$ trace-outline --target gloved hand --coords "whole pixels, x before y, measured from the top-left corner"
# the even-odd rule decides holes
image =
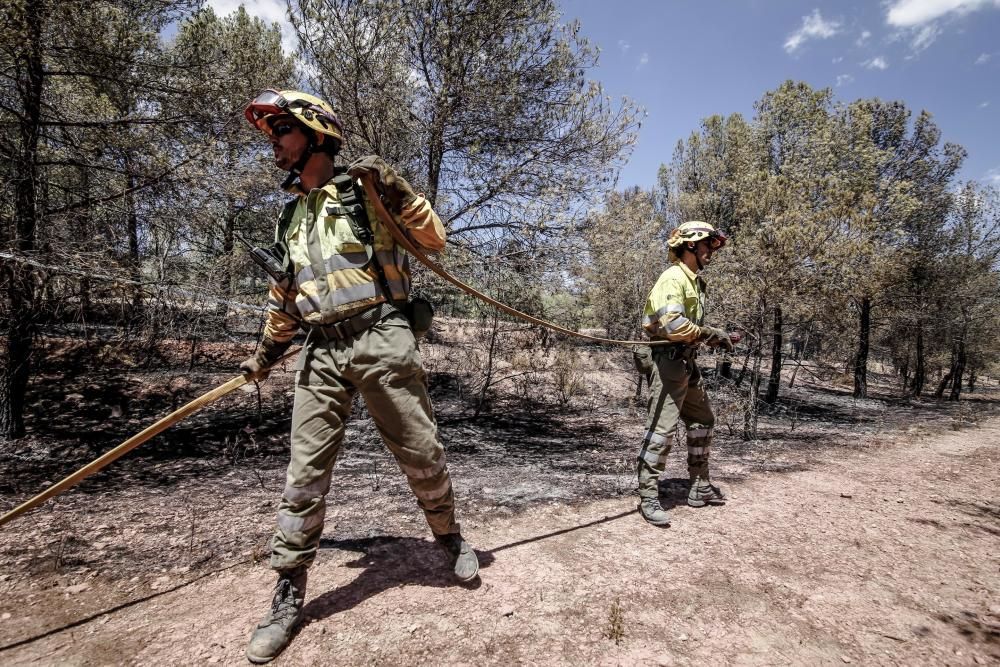
[[[734,345],[728,333],[719,328],[706,326],[702,326],[700,340],[711,347],[717,347],[722,346],[729,352],[734,351]]]
[[[239,367],[241,373],[246,376],[248,381],[261,382],[267,378],[273,365],[282,355],[290,345],[291,341],[278,343],[265,336],[262,340],[255,354],[241,363]]]
[[[418,197],[411,185],[380,157],[376,155],[368,155],[353,161],[348,167],[348,172],[352,177],[357,178],[372,172],[377,173],[379,191],[385,196],[389,209],[396,214],[400,214],[403,208],[411,204]]]

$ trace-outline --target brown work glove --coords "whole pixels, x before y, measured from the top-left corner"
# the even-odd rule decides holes
[[[711,347],[723,347],[726,351],[731,352],[734,350],[734,345],[728,333],[719,328],[706,326],[701,326],[701,332],[700,341]]]
[[[373,172],[377,175],[377,188],[385,198],[389,209],[397,215],[406,207],[416,200],[417,196],[411,185],[380,157],[376,155],[368,155],[353,161],[348,167],[348,172],[352,177],[357,178]]]
[[[242,374],[247,377],[247,381],[261,382],[267,378],[273,365],[282,355],[292,342],[277,343],[265,335],[262,340],[255,354],[241,363],[239,367]]]

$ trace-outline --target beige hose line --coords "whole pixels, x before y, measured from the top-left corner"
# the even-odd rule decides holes
[[[0,527],[47,500],[74,486],[87,477],[95,473],[174,424],[234,390],[248,383],[247,376],[240,375],[213,389],[166,416],[52,486],[0,517]],[[285,354],[276,361],[275,365],[290,358],[299,352],[298,348]]]
[[[384,205],[374,185],[374,174],[366,173],[361,178],[365,191],[379,218],[386,227],[395,241],[437,275],[472,296],[486,302],[511,315],[534,324],[542,326],[567,335],[605,344],[628,345],[667,345],[670,341],[638,340],[620,340],[588,335],[568,329],[556,324],[530,315],[496,300],[466,284],[454,277],[423,253],[402,231]]]
[[[246,376],[240,375],[213,389],[171,413],[55,484],[0,517],[0,527],[51,498],[74,486],[87,477],[97,472],[176,423],[248,382]],[[571,336],[605,344],[630,345],[648,345],[667,344],[667,341],[619,340],[583,334],[527,314],[494,299],[467,285],[451,275],[417,248],[401,230],[385,207],[374,185],[373,174],[364,174],[361,179],[368,197],[380,219],[397,242],[438,276],[474,297],[486,302],[509,314],[534,324]],[[300,350],[296,349],[283,355],[275,364],[290,358]]]

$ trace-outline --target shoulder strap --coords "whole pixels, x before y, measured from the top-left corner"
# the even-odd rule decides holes
[[[332,181],[340,196],[341,206],[328,207],[329,211],[336,215],[345,215],[356,237],[367,246],[373,245],[374,237],[371,226],[359,187],[343,167],[336,169],[335,175]]]
[[[286,234],[291,224],[294,214],[295,209],[299,201],[299,197],[295,197],[284,204],[281,212],[279,218],[275,233],[275,241],[278,243],[284,243]]]
[[[385,297],[391,301],[393,297],[382,266],[374,249],[374,235],[364,202],[364,192],[361,186],[346,172],[346,168],[338,167],[332,180],[340,196],[341,207],[328,207],[332,213],[345,215],[355,236],[364,244],[369,263],[375,270]]]
[[[281,265],[285,271],[291,272],[289,255],[287,242],[285,237],[288,230],[294,217],[294,213],[300,198],[296,197],[285,203],[281,211],[275,231],[275,241],[269,252]]]

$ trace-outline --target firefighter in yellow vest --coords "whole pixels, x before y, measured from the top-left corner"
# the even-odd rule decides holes
[[[701,383],[701,375],[695,360],[700,345],[721,346],[731,352],[736,334],[730,335],[720,329],[704,325],[706,283],[697,273],[710,264],[714,252],[725,245],[727,237],[708,223],[690,220],[673,230],[668,241],[671,266],[660,275],[645,304],[642,326],[652,340],[669,341],[667,345],[643,346],[635,350],[636,367],[645,374],[650,386],[646,431],[638,457],[639,511],[648,523],[662,528],[670,525],[669,515],[658,500],[658,478],[663,473],[678,421],[685,424],[690,484],[688,504],[694,507],[726,503],[726,490],[710,481],[709,456],[715,417]]]
[[[456,578],[464,583],[477,577],[479,565],[475,552],[462,537],[455,516],[455,499],[442,445],[438,440],[424,373],[411,324],[404,314],[411,286],[407,254],[395,244],[367,201],[358,180],[364,174],[374,175],[387,208],[416,245],[433,252],[445,246],[444,227],[426,199],[377,156],[363,157],[345,168],[334,164],[343,140],[343,126],[327,102],[303,92],[266,90],[249,104],[244,115],[269,138],[277,166],[290,174],[283,187],[297,196],[286,206],[279,221],[274,254],[282,270],[271,282],[266,327],[256,355],[241,363],[241,370],[253,380],[261,381],[301,328],[308,333],[296,367],[290,458],[269,560],[279,576],[271,608],[251,637],[246,656],[253,663],[268,663],[286,646],[302,617],[307,568],[315,558],[324,522],[326,495],[355,394],[360,393],[378,430],[403,471],[436,540],[447,555]]]

